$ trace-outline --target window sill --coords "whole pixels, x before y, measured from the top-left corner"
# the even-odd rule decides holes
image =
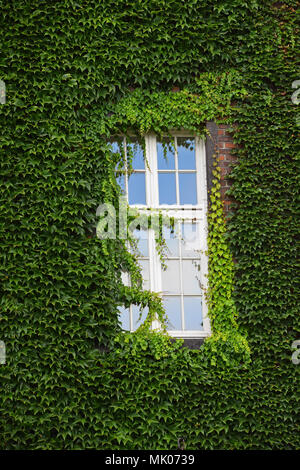
[[[187,331],[189,330],[185,331],[168,331],[168,334],[173,337],[175,338],[190,339],[203,339],[211,335],[209,333],[202,330],[195,330]]]

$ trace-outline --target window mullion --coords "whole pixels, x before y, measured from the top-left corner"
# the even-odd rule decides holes
[[[183,279],[182,258],[182,246],[181,242],[182,234],[182,222],[181,219],[178,223],[179,225],[178,229],[179,241],[179,259],[180,279],[180,292],[181,312],[181,318],[182,330],[185,330],[184,308],[184,304],[183,285]]]
[[[174,137],[175,143],[175,156],[174,154],[175,162],[175,168],[176,186],[176,202],[178,206],[180,204],[179,191],[179,183],[178,166],[178,162],[177,145],[177,137]]]
[[[202,206],[205,214],[206,213],[207,195],[206,170],[205,151],[204,140],[197,137],[195,139],[195,154],[196,162],[197,196],[197,200],[198,198],[197,204]]]
[[[151,156],[151,161],[150,165],[152,181],[152,196],[151,207],[156,208],[158,208],[159,202],[158,181],[157,157],[156,138],[156,136],[152,135],[150,137],[149,135],[150,144],[151,152],[150,150]]]
[[[145,164],[146,183],[146,199],[147,207],[151,209],[157,207],[158,192],[157,187],[157,169],[155,145],[156,143],[155,136],[149,135],[145,137],[146,157],[149,167]],[[151,227],[148,231],[149,264],[150,289],[155,292],[159,291],[160,287],[159,282],[159,275],[157,263],[157,253],[155,243],[155,231]],[[159,328],[159,323],[155,320],[152,325],[152,328]]]
[[[129,199],[128,188],[128,172],[127,155],[127,146],[126,137],[124,137],[123,140],[124,151],[124,155],[125,163],[124,161],[125,173],[125,191],[127,203],[128,203]]]

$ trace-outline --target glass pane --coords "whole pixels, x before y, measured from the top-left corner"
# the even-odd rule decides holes
[[[149,265],[149,261],[147,260],[138,260],[138,262],[141,268],[141,272],[143,279],[143,289],[150,290],[150,284]]]
[[[146,204],[145,183],[145,174],[143,173],[134,173],[129,176],[128,186],[129,198],[129,204]]]
[[[164,271],[162,271],[162,289],[165,294],[177,294],[181,292],[180,283],[180,264],[179,260],[168,260],[164,263],[166,263],[167,269]]]
[[[166,245],[166,250],[165,252],[167,257],[179,257],[179,235],[176,223],[174,229],[170,226],[163,226],[162,233],[163,231],[163,235]]]
[[[121,328],[124,330],[130,331],[130,316],[129,309],[124,307],[125,306],[120,306],[119,308],[118,306],[119,313],[118,317],[121,324]]]
[[[133,326],[133,330],[135,330],[140,326],[142,325],[146,318],[148,313],[148,307],[146,307],[142,310],[142,314],[140,319],[139,320],[140,314],[140,307],[136,305],[132,305],[132,314]]]
[[[199,223],[184,222],[182,225],[181,246],[182,252],[182,257],[200,257],[200,240],[199,227]]]
[[[181,313],[181,301],[179,296],[177,297],[164,297],[163,300],[163,304],[165,308],[167,317],[167,330],[182,330]]]
[[[196,177],[196,173],[179,173],[179,184],[180,200],[180,204],[197,204],[197,198]]]
[[[133,234],[136,239],[137,239],[137,243],[138,255],[142,257],[148,257],[148,231],[146,230],[140,229],[142,230],[135,230]]]
[[[198,294],[201,292],[200,283],[200,260],[182,260],[182,266],[183,286],[183,290],[184,294],[191,295]]]
[[[114,137],[108,140],[108,143],[111,145],[113,153],[115,153],[120,152],[121,146],[122,148],[123,141],[123,137],[119,136],[121,137]]]
[[[161,170],[165,170],[169,169],[170,170],[175,169],[174,148],[174,143],[175,142],[170,139],[165,139],[164,142],[167,146],[165,144],[165,148],[166,154],[164,157],[164,151],[162,142],[157,142],[157,161],[158,169]]]
[[[119,161],[116,166],[116,169],[124,169],[124,162],[123,143],[123,138],[121,137],[117,137],[113,139],[108,141],[112,148],[112,152],[115,153],[119,153],[123,155],[121,156],[120,154]]]
[[[181,170],[189,169],[194,170],[196,169],[195,162],[195,140],[192,138],[182,137],[178,137],[177,140],[178,165],[178,169]]]
[[[129,153],[130,151],[133,155],[132,160],[132,168],[135,169],[143,169],[145,168],[144,157],[143,149],[142,147],[138,141],[134,141],[128,144],[128,156],[129,158]]]
[[[184,312],[185,326],[185,330],[203,330],[202,311],[202,301],[201,297],[184,297]]]
[[[109,142],[112,147],[113,154],[114,153],[120,152],[119,142],[113,141],[114,142]]]
[[[126,286],[129,286],[129,276],[128,272],[122,272],[121,275],[121,279],[122,283]]]
[[[125,175],[121,173],[117,173],[116,176],[117,182],[121,189],[124,194],[125,194]]]
[[[160,205],[165,204],[169,205],[174,204],[176,204],[176,184],[175,173],[160,173],[158,174],[159,186],[159,203]]]

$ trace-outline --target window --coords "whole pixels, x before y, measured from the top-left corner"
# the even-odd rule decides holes
[[[151,228],[147,230],[141,229],[134,230],[138,239],[139,259],[144,281],[144,288],[161,293],[168,320],[167,328],[172,336],[187,338],[200,338],[211,334],[204,294],[206,286],[207,261],[206,254],[206,217],[207,199],[205,145],[203,139],[187,134],[177,132],[172,139],[164,137],[163,142],[154,135],[150,134],[145,137],[146,160],[144,157],[142,145],[132,137],[128,143],[124,137],[112,141],[113,151],[124,152],[124,165],[116,169],[116,176],[130,206],[138,208],[142,211],[150,208],[159,210],[164,216],[175,217],[175,227],[164,225],[163,232],[166,243],[166,256],[165,263],[167,270],[163,269],[155,244],[155,230]],[[120,308],[120,319],[124,329],[134,331],[144,320],[147,313],[145,308],[139,320],[139,307],[132,306],[128,309]],[[132,157],[132,172],[128,173],[127,160]],[[128,274],[124,273],[123,281],[129,284]],[[155,321],[152,328],[159,328],[159,323]]]

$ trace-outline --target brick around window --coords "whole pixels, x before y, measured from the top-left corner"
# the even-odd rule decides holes
[[[217,125],[211,122],[206,124],[211,136],[210,143],[207,147],[207,152],[212,153],[218,156],[221,170],[221,198],[222,198],[225,216],[227,216],[230,210],[230,206],[233,201],[227,194],[232,182],[230,178],[231,167],[237,160],[236,156],[231,153],[235,146],[231,132],[229,130],[230,126],[222,124],[217,126]],[[211,181],[209,185],[209,190],[211,186]]]

